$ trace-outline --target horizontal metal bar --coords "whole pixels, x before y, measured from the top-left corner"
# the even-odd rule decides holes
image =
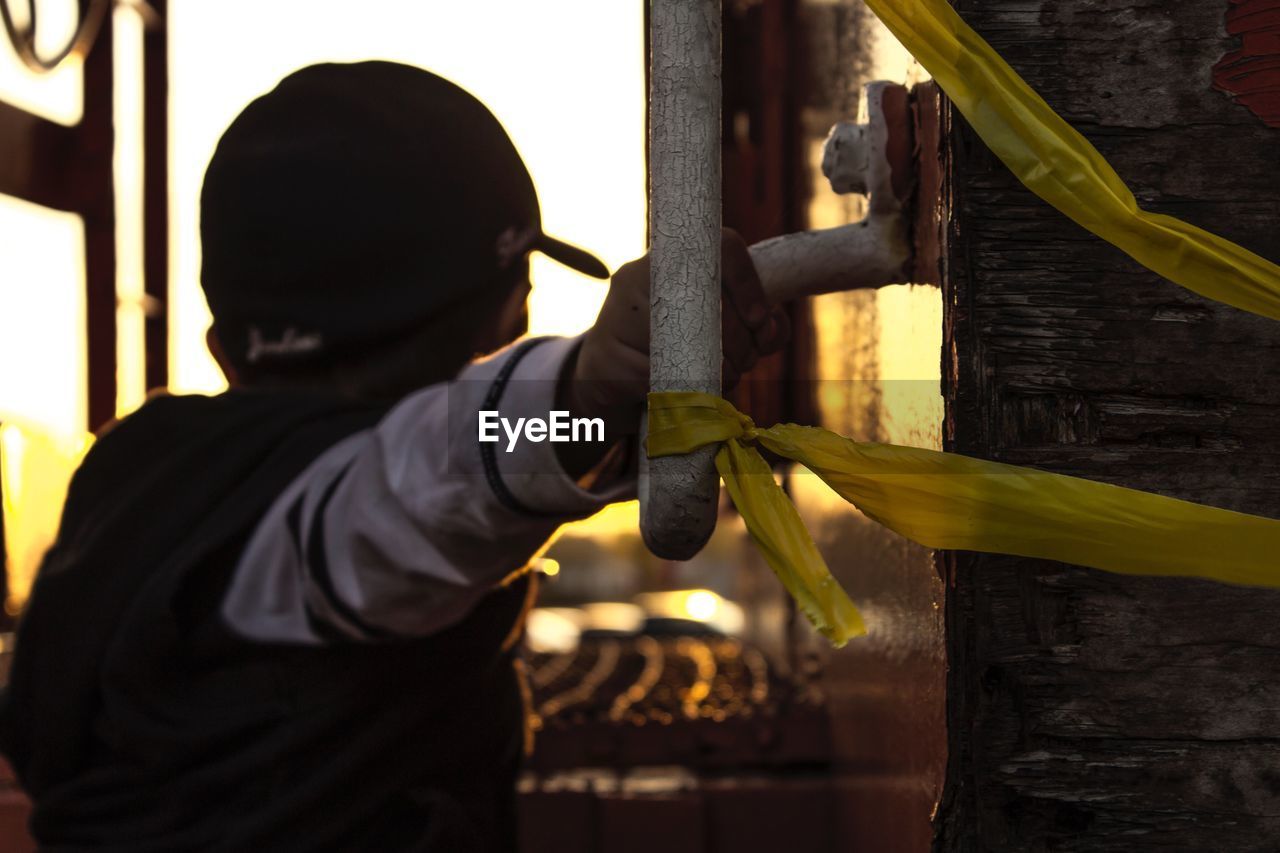
[[[80,171],[75,157],[79,146],[79,132],[77,128],[64,126],[0,101],[0,192],[39,205],[64,211],[82,211],[86,205],[83,193],[77,191],[72,176]]]

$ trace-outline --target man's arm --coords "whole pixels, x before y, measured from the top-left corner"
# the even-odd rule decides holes
[[[272,506],[245,551],[222,612],[238,631],[254,638],[303,642],[426,635],[461,620],[484,594],[534,556],[563,522],[588,516],[610,502],[633,497],[633,478],[616,476],[619,447],[637,453],[634,435],[648,382],[648,260],[644,258],[618,269],[596,323],[580,338],[522,342],[467,367],[455,382],[430,387],[403,400],[377,427],[335,446],[309,467]],[[724,381],[728,388],[762,356],[778,350],[788,337],[786,314],[768,306],[744,242],[728,230],[722,240]],[[479,442],[480,411],[493,411],[513,427],[521,417],[547,419],[552,410],[603,424],[604,440],[559,443],[512,437],[499,425],[495,442]]]
[[[576,413],[601,418],[612,432],[610,438],[619,438],[636,429],[649,383],[649,260],[647,255],[618,269],[612,278],[609,294],[593,327],[584,334],[582,345],[567,370],[561,393],[565,406]],[[723,386],[728,390],[763,357],[779,350],[790,336],[788,317],[784,310],[769,305],[744,240],[728,228],[721,236]],[[561,459],[570,471],[584,470],[596,462],[598,448],[562,444]]]
[[[496,443],[479,442],[479,412],[496,411],[512,426],[521,418],[547,418],[557,407],[558,385],[581,340],[554,338],[521,342],[465,369],[456,381],[430,387],[403,399],[376,427],[348,438],[319,457],[274,503],[245,548],[222,611],[237,632],[256,639],[313,643],[339,639],[363,640],[429,634],[462,619],[483,595],[533,557],[563,522],[588,516],[608,503],[633,496],[631,476],[617,476],[588,490],[565,471],[556,454],[562,444],[511,437],[499,425]],[[598,463],[609,448],[607,442],[583,442]]]

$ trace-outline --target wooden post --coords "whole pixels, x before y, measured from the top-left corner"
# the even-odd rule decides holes
[[[1126,577],[1020,558],[957,552],[946,556],[949,768],[937,826],[937,850],[1216,851],[1272,849],[1280,835],[1280,593],[1185,579]],[[1153,274],[1065,218],[1021,186],[958,119],[943,136],[950,223],[944,253],[946,448],[951,451],[1105,481],[1250,513],[1280,518],[1280,324],[1203,299]],[[1280,131],[1212,85],[1214,65],[1239,47],[1224,26],[1228,1],[1153,4],[1131,0],[1060,0],[1029,8],[1019,0],[959,0],[958,11],[1046,100],[1095,144],[1146,207],[1212,230],[1273,260],[1280,260]],[[1275,42],[1254,45],[1277,59]]]

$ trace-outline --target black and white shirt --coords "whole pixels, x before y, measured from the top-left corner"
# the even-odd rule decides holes
[[[400,401],[376,427],[348,437],[318,457],[275,501],[253,533],[239,561],[222,610],[229,624],[248,639],[313,644],[344,638],[359,640],[427,635],[461,620],[481,597],[537,554],[562,523],[591,515],[607,504],[634,496],[634,479],[620,477],[599,490],[586,490],[563,471],[550,441],[482,444],[477,439],[478,411],[499,410],[504,418],[545,417],[555,408],[556,385],[563,365],[580,341],[575,337],[526,340],[467,366],[456,380],[428,387]]]

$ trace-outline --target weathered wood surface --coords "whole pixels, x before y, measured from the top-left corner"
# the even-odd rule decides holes
[[[1126,578],[1052,563],[963,553],[948,555],[949,779],[936,823],[938,850],[1213,850],[1280,850],[1280,593],[1187,580]],[[955,114],[942,151],[949,163],[944,369],[947,449],[1144,489],[1233,509],[1280,517],[1280,324],[1204,300],[1146,271],[1033,197],[992,156]],[[1239,45],[1223,29],[1228,0],[1171,3],[1166,0],[958,0],[959,12],[1114,164],[1144,206],[1211,229],[1273,260],[1280,260],[1280,135],[1212,85],[1212,66]]]

